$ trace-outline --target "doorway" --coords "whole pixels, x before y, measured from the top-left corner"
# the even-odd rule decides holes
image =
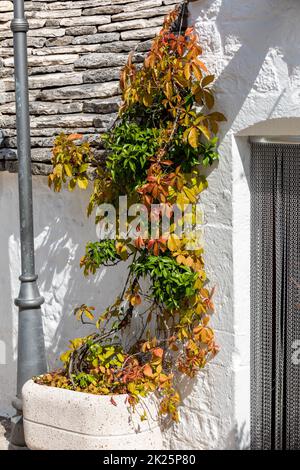
[[[251,448],[256,449],[300,449],[300,289],[300,145],[294,142],[270,141],[263,139],[253,139],[251,145],[250,178],[251,206]]]

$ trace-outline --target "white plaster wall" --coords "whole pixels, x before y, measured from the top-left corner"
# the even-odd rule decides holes
[[[221,349],[220,354],[198,378],[189,383],[185,380],[181,388],[184,402],[181,412],[181,422],[171,427],[166,434],[166,445],[172,448],[187,449],[216,449],[246,447],[248,442],[250,385],[249,358],[249,226],[249,148],[247,134],[282,134],[296,133],[300,115],[300,30],[298,26],[300,15],[300,2],[296,0],[200,0],[190,3],[190,23],[195,23],[209,68],[216,74],[217,109],[225,113],[229,121],[222,127],[220,143],[221,161],[208,178],[210,186],[203,198],[206,215],[206,262],[211,284],[216,286],[216,312],[214,323]],[[44,178],[37,176],[34,180],[37,270],[39,274],[41,291],[47,300],[43,308],[48,351],[52,365],[56,354],[66,345],[66,338],[78,334],[76,324],[71,315],[72,307],[82,302],[101,307],[109,303],[123,276],[122,272],[112,279],[109,272],[103,270],[96,279],[83,280],[78,264],[86,240],[95,238],[93,223],[86,224],[85,217],[86,193],[56,195],[49,191]],[[16,176],[2,173],[0,177],[0,212],[1,216],[0,271],[1,298],[0,307],[0,340],[6,344],[7,365],[0,365],[1,396],[0,401],[0,413],[11,413],[10,398],[14,390],[16,312],[12,301],[17,294],[19,267],[17,193]],[[256,124],[271,119],[263,126]]]
[[[60,353],[66,348],[68,339],[82,335],[89,330],[76,321],[72,313],[75,307],[84,303],[95,306],[100,313],[117,295],[120,283],[125,282],[124,271],[120,270],[111,277],[109,268],[105,268],[96,277],[84,278],[79,266],[80,257],[84,254],[85,242],[97,240],[92,217],[89,221],[85,216],[88,199],[88,193],[77,191],[72,194],[66,191],[56,195],[47,187],[47,177],[33,177],[36,259],[36,270],[39,276],[39,285],[41,293],[46,299],[42,307],[48,357],[50,367],[58,366]],[[6,172],[0,174],[0,213],[1,217],[0,234],[0,284],[1,288],[0,307],[0,343],[6,350],[6,358],[0,356],[0,415],[11,414],[13,410],[10,403],[15,392],[17,309],[14,305],[14,298],[18,295],[20,267],[17,176]]]
[[[221,158],[218,166],[209,176],[209,189],[203,198],[206,216],[206,261],[212,285],[216,285],[216,314],[213,321],[222,350],[218,357],[196,381],[190,394],[184,397],[181,422],[170,434],[170,445],[174,448],[200,448],[205,449],[246,448],[249,442],[250,392],[250,301],[249,294],[250,272],[250,216],[249,171],[250,149],[246,135],[299,135],[300,95],[300,31],[298,25],[300,14],[300,3],[296,0],[209,0],[198,0],[190,3],[190,23],[195,24],[204,50],[205,61],[211,71],[216,74],[216,109],[226,114],[228,121],[222,128],[220,143]]]

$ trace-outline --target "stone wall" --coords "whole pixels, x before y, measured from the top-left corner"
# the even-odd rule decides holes
[[[28,46],[29,81],[33,170],[34,174],[47,174],[50,168],[51,148],[55,135],[62,131],[82,133],[97,146],[99,146],[99,134],[105,131],[114,118],[119,99],[119,86],[118,81],[121,68],[126,62],[128,54],[131,50],[135,50],[135,61],[142,61],[145,53],[149,48],[152,39],[161,28],[164,16],[174,8],[181,0],[82,0],[65,1],[44,0],[25,1],[26,15],[29,21]],[[10,24],[13,14],[13,2],[0,0],[0,170],[16,171],[16,140],[13,67],[13,42]],[[97,151],[100,157],[103,151],[100,147]]]

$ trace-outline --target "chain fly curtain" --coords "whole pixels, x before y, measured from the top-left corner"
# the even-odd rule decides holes
[[[300,308],[299,304],[300,284],[300,247],[299,243],[300,221],[300,144],[252,143],[250,180],[251,188],[251,362],[251,445],[253,449],[300,449]]]

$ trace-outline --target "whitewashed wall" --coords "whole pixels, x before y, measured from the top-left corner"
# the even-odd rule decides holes
[[[300,16],[300,3],[296,0],[252,0],[199,0],[190,3],[190,23],[195,24],[204,50],[205,62],[216,75],[216,108],[226,114],[228,121],[224,126],[220,141],[221,158],[218,166],[209,177],[209,188],[204,197],[206,212],[206,260],[212,285],[217,286],[214,324],[222,351],[205,373],[199,377],[189,395],[185,396],[181,422],[170,434],[170,445],[174,448],[200,448],[205,449],[246,448],[249,440],[250,396],[250,301],[249,297],[250,261],[250,197],[248,184],[250,151],[247,135],[273,135],[299,134],[300,114],[300,32],[297,26]]]
[[[96,236],[93,220],[86,219],[86,208],[89,194],[83,192],[54,194],[47,186],[47,178],[36,175],[33,179],[34,203],[36,258],[36,269],[39,274],[39,288],[46,301],[43,306],[44,326],[50,368],[59,365],[57,359],[61,351],[66,348],[68,338],[80,336],[89,330],[82,330],[72,314],[74,307],[84,303],[96,306],[99,312],[115,299],[124,274],[120,271],[111,278],[109,269],[105,269],[94,278],[84,279],[78,263],[84,251],[86,241],[96,241]],[[20,268],[17,175],[6,173],[0,173],[0,212],[1,216],[0,281],[1,288],[0,319],[0,415],[10,414],[13,410],[10,404],[11,398],[15,392],[17,308],[12,303],[18,293],[19,285],[18,279]]]
[[[220,354],[195,381],[182,385],[182,397],[184,401],[179,424],[171,427],[166,433],[166,446],[183,449],[216,449],[246,447],[248,442],[250,382],[249,361],[249,198],[248,178],[249,152],[248,135],[299,134],[300,116],[300,31],[298,26],[300,15],[300,4],[298,0],[200,0],[190,3],[190,24],[195,23],[204,49],[207,64],[216,75],[217,108],[228,116],[228,121],[223,128],[220,147],[221,155],[220,163],[209,176],[210,187],[204,198],[206,213],[206,259],[211,285],[216,285],[216,312],[214,323],[221,348]],[[78,266],[85,242],[95,237],[93,223],[86,224],[85,217],[86,193],[56,195],[49,192],[44,177],[34,177],[37,270],[42,294],[47,298],[43,308],[45,329],[50,360],[52,366],[57,353],[66,345],[66,338],[80,333],[71,315],[72,307],[82,302],[102,307],[111,301],[125,273],[113,274],[103,270],[96,279],[84,280]],[[0,352],[6,344],[6,365],[0,365],[0,381],[1,385],[0,414],[11,413],[10,398],[14,394],[16,310],[13,306],[13,298],[17,295],[19,270],[17,192],[16,176],[3,172],[0,176],[0,213],[1,217],[0,270],[1,299],[0,306]]]

